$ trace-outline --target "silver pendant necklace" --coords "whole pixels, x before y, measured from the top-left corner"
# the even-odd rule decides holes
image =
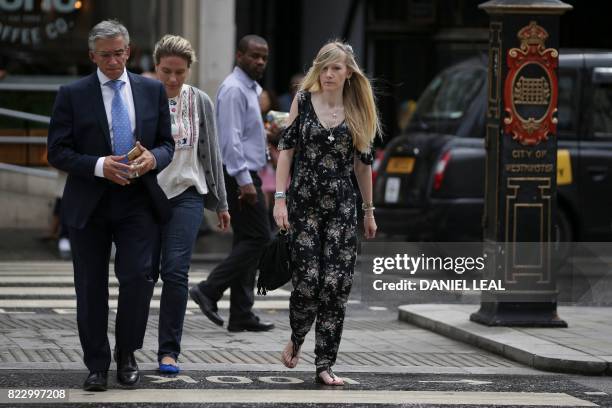
[[[330,131],[330,132],[327,138],[331,142],[333,142],[335,139],[333,135],[335,128],[334,128],[330,126],[328,130]],[[335,124],[337,117],[337,112],[332,112],[333,123],[334,122]]]
[[[332,127],[330,130],[330,134],[327,136],[329,137],[327,137],[330,142],[333,142],[335,139],[333,135],[333,133],[334,129]]]

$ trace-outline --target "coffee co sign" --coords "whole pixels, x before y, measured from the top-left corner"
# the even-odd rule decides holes
[[[55,40],[68,33],[74,26],[74,19],[78,11],[82,6],[82,1],[78,0],[0,0],[0,45],[13,44],[17,46],[35,46],[50,40]]]

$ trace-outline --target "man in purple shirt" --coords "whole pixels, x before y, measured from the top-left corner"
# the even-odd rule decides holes
[[[229,256],[214,269],[206,280],[192,287],[189,292],[191,297],[209,319],[220,326],[224,323],[217,310],[217,303],[227,288],[231,288],[229,325],[228,331],[266,331],[275,327],[272,323],[261,322],[253,313],[255,276],[260,255],[270,239],[270,228],[258,171],[266,165],[266,136],[258,99],[263,88],[255,81],[262,77],[267,63],[268,47],[264,39],[255,35],[247,35],[239,41],[236,56],[236,66],[231,74],[222,83],[217,94],[217,127],[224,168],[224,172],[231,223],[234,233],[233,246]]]

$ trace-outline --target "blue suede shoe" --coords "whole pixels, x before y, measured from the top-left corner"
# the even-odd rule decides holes
[[[166,364],[159,363],[159,372],[163,374],[176,374],[180,372],[180,368],[176,365]]]

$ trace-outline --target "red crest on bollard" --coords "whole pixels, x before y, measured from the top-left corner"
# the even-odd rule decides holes
[[[522,28],[517,35],[520,42],[520,48],[512,48],[508,51],[507,60],[508,72],[504,86],[504,109],[508,116],[504,118],[504,131],[520,143],[524,145],[532,146],[548,139],[549,135],[556,133],[557,119],[555,115],[557,111],[557,98],[558,94],[556,68],[558,64],[558,51],[553,48],[546,48],[544,44],[549,35],[544,28],[538,25],[535,21],[531,21],[529,25]]]

